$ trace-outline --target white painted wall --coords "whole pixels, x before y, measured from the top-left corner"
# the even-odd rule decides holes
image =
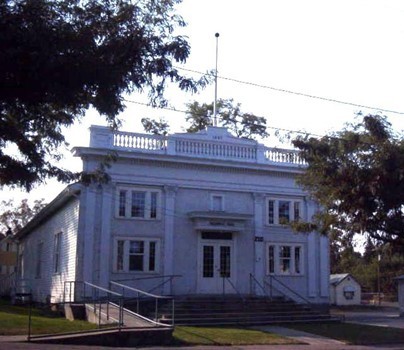
[[[74,199],[50,217],[49,219],[20,241],[23,252],[23,262],[24,270],[23,277],[31,287],[33,292],[33,297],[35,301],[46,302],[48,296],[51,297],[50,301],[55,303],[63,301],[63,295],[64,281],[71,281],[75,280],[76,274],[76,249],[79,206],[79,199]],[[61,231],[62,234],[60,257],[60,273],[53,273],[54,261],[54,236]],[[36,277],[37,261],[37,249],[39,242],[43,242],[42,258],[41,265],[41,275]]]

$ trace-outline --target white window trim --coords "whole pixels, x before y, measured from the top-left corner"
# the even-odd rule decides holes
[[[119,219],[144,220],[151,220],[153,221],[161,219],[162,195],[162,191],[157,188],[146,187],[126,186],[116,186],[115,213],[115,217]],[[133,217],[131,214],[131,204],[132,198],[131,191],[140,192],[145,192],[145,213],[143,217]],[[127,191],[126,199],[125,204],[125,216],[120,215],[120,191]],[[157,193],[156,213],[156,217],[151,217],[151,193]]]
[[[58,275],[61,274],[61,267],[62,247],[63,232],[59,231],[54,235],[53,250],[53,260],[52,271],[54,275]],[[56,246],[56,237],[59,236],[58,242],[58,246]],[[58,259],[56,262],[56,258]]]
[[[210,196],[210,210],[213,211],[217,211],[214,207],[214,198],[217,197],[221,198],[221,207],[220,211],[225,211],[225,198],[224,194],[216,193],[211,193]]]
[[[289,202],[290,223],[297,219],[303,220],[302,219],[304,218],[303,207],[303,200],[299,199],[295,199],[275,197],[267,197],[265,201],[265,224],[268,226],[281,225],[283,224],[279,222],[279,202]],[[269,204],[270,200],[274,202],[274,222],[272,223],[269,222]],[[294,207],[294,203],[300,203],[300,216],[299,218],[295,218]]]
[[[42,240],[37,243],[36,259],[35,266],[35,278],[38,279],[42,278],[43,272],[43,268],[44,248],[44,243]],[[60,256],[60,251],[59,254]]]
[[[158,274],[160,270],[160,239],[158,238],[134,237],[122,236],[117,236],[114,240],[114,248],[113,257],[114,255],[113,264],[113,272],[116,273],[143,274]],[[150,254],[149,249],[149,242],[155,242],[155,270],[147,270],[139,271],[129,270],[129,241],[142,241],[145,243],[144,262],[144,266],[148,266]],[[123,270],[117,270],[118,257],[118,241],[124,241],[124,247]]]
[[[285,276],[305,276],[304,251],[304,245],[299,243],[277,243],[267,242],[265,256],[266,256],[265,267],[266,275]],[[280,268],[280,258],[279,254],[280,250],[280,247],[291,247],[291,272],[289,273],[282,272]],[[274,272],[269,272],[269,249],[270,245],[274,247]],[[300,273],[295,273],[295,249],[296,247],[300,248]]]

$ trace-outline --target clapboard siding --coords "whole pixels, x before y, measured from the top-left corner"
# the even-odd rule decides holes
[[[23,278],[32,288],[34,300],[40,302],[45,302],[50,299],[51,302],[55,303],[63,301],[63,294],[64,282],[75,280],[76,270],[76,256],[79,206],[79,199],[73,199],[67,203],[43,223],[35,229],[21,241],[23,253]],[[54,247],[55,235],[61,232],[60,257],[60,269],[58,273],[54,273],[55,261],[54,263],[55,255]],[[38,248],[42,241],[41,268],[41,272],[39,276],[37,274],[37,269],[39,257]]]

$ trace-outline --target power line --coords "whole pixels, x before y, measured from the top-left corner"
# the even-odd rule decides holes
[[[157,107],[151,105],[143,102],[124,99],[124,101],[131,103],[140,105],[145,106],[151,108],[158,109],[167,110],[179,113],[188,114],[189,112],[185,110],[177,109],[173,107],[161,107],[157,106]],[[272,129],[278,131],[284,131],[284,132],[300,134],[305,135],[310,135],[318,137],[322,137],[325,135],[320,135],[313,133],[309,132],[292,130],[278,127],[270,126],[266,126],[267,129]]]
[[[404,112],[392,110],[365,105],[340,100],[336,99],[318,96],[289,90],[261,84],[241,80],[227,77],[219,76],[218,74],[217,78],[241,84],[246,85],[267,89],[279,92],[291,94],[304,97],[320,100],[328,102],[341,104],[355,107],[375,110],[386,113],[391,113],[395,114],[404,115]],[[181,67],[175,66],[174,68],[182,70],[189,72],[205,75],[214,76],[209,73],[204,73],[200,71],[189,69]]]

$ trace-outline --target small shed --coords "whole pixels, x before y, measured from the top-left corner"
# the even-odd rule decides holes
[[[333,305],[359,305],[361,302],[361,287],[359,283],[355,280],[353,276],[348,273],[342,274],[330,274],[330,303]]]
[[[402,275],[395,278],[396,281],[397,279],[398,285],[398,299],[399,305],[400,317],[404,317],[404,275]]]

